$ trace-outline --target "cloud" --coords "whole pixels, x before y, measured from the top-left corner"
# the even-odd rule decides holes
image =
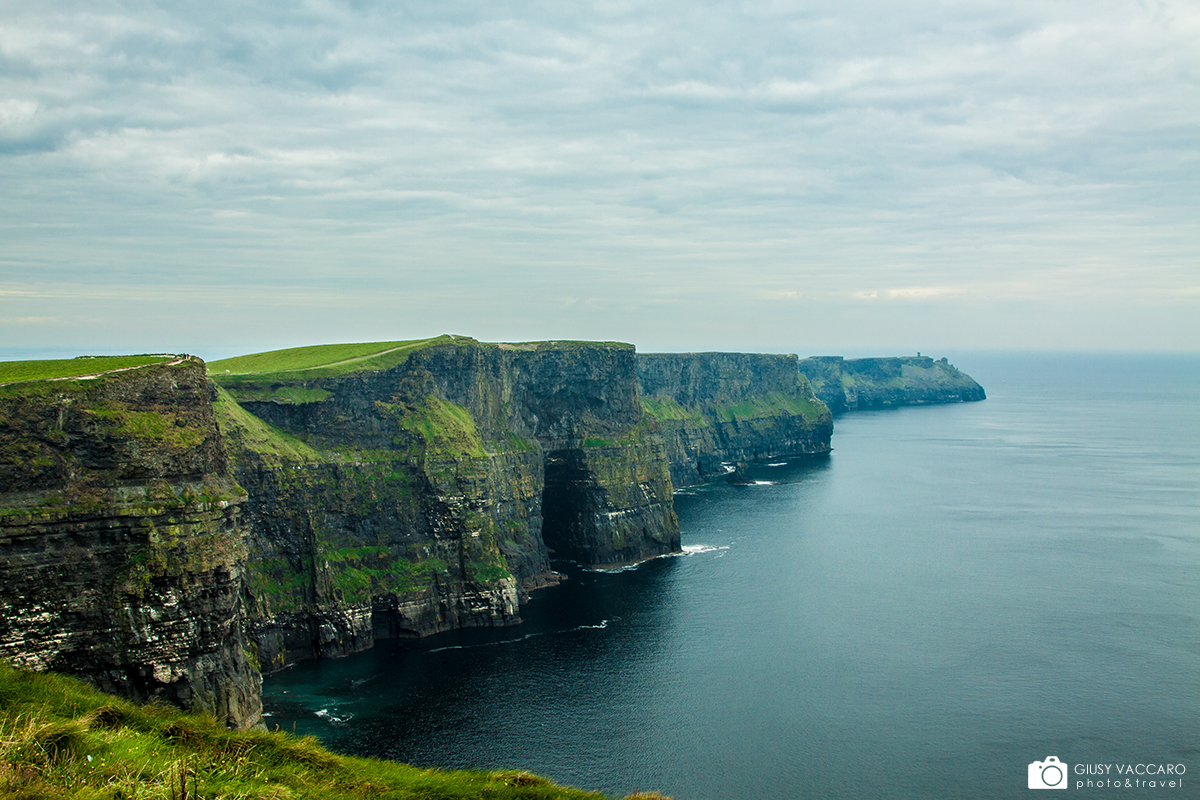
[[[950,297],[962,294],[963,290],[958,287],[934,286],[920,286],[916,287],[908,287],[887,289],[885,293],[888,298],[906,300],[923,300]]]
[[[671,295],[684,285],[692,301],[724,301],[731,319],[753,319],[757,301],[837,299],[867,291],[894,301],[984,297],[1104,297],[1143,285],[1156,296],[1186,297],[1196,259],[1197,123],[1196,91],[1200,14],[1190,3],[976,2],[693,4],[600,3],[588,5],[441,3],[417,7],[362,1],[77,4],[50,0],[6,9],[0,36],[0,227],[4,268],[24,285],[103,287],[229,286],[232,282],[371,300],[383,291],[428,301],[430,287],[453,285],[459,295],[507,293],[533,314],[541,297],[589,297],[593,308]],[[699,331],[712,320],[680,311],[675,323]],[[846,328],[870,335],[857,318]]]

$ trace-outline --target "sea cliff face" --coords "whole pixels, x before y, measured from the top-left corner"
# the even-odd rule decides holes
[[[192,357],[129,357],[139,365],[76,378],[18,378],[0,388],[0,654],[17,665],[79,674],[101,688],[141,699],[162,698],[244,728],[259,723],[261,674],[301,659],[341,655],[370,647],[379,639],[420,636],[453,628],[514,624],[528,592],[557,580],[551,559],[616,567],[680,550],[672,490],[732,473],[749,461],[829,453],[834,409],[983,398],[983,389],[947,364],[929,359],[798,359],[794,356],[723,353],[637,355],[630,344],[589,342],[483,343],[464,337],[444,336],[411,342],[321,346],[240,357],[208,365]]]
[[[212,714],[235,728],[257,724],[261,715],[260,676],[246,656],[241,603],[246,546],[240,511],[245,495],[231,478],[213,415],[203,361],[182,357],[94,378],[16,383],[0,388],[0,655],[18,666],[76,673],[100,688],[140,699],[160,698]]]
[[[638,383],[645,413],[659,423],[666,443],[672,479],[676,488],[696,484],[727,473],[737,465],[756,460],[829,453],[833,418],[824,404],[814,394],[806,378],[799,373],[796,355],[724,353],[697,353],[693,354],[638,354]]]
[[[852,410],[913,405],[978,401],[987,398],[984,390],[977,382],[948,363],[945,358],[936,361],[929,357],[870,358],[846,360],[840,357],[810,357],[799,362],[799,369],[810,381],[816,394],[836,414]]]
[[[249,491],[251,629],[261,664],[268,670],[298,659],[349,652],[371,646],[375,639],[423,635],[455,627],[516,623],[520,595],[556,579],[549,566],[550,555],[591,565],[621,565],[679,549],[668,466],[661,436],[643,424],[636,391],[634,352],[630,345],[583,343],[484,344],[464,337],[442,337],[411,345],[403,353],[349,373],[335,369],[224,373],[221,362],[212,369],[225,394],[217,404],[239,482]]]

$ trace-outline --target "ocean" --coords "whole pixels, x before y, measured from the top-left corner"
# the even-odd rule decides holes
[[[654,790],[679,799],[1023,797],[1031,774],[1053,756],[1065,765],[1069,789],[1099,796],[1200,797],[1200,360],[1198,356],[966,354],[951,360],[986,387],[986,402],[850,413],[836,419],[831,456],[758,464],[753,485],[709,484],[675,496],[685,553],[617,572],[589,572],[564,564],[568,581],[535,593],[516,628],[454,632],[412,642],[388,642],[344,659],[298,664],[264,680],[268,724],[315,735],[334,750],[447,768],[520,768],[569,784],[615,795]],[[1167,768],[1184,771],[1181,787],[1148,787]]]

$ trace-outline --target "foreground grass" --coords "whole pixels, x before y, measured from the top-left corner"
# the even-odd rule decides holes
[[[230,732],[211,719],[159,706],[139,706],[98,692],[71,678],[18,670],[0,661],[0,798],[15,800],[252,800],[382,798],[389,800],[460,800],[489,797],[498,800],[603,800],[603,795],[557,786],[540,777],[517,771],[448,771],[421,769],[387,761],[334,755],[312,738],[267,731]]]
[[[113,356],[83,357],[71,359],[0,362],[0,384],[61,378],[68,378],[101,373],[109,371],[166,362],[175,356],[163,355],[141,355],[139,356]]]

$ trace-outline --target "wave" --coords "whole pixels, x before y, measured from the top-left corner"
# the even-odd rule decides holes
[[[680,556],[687,556],[713,552],[730,550],[730,546],[717,546],[700,544],[694,545],[683,545],[681,552],[673,555]]]
[[[349,714],[344,717],[335,716],[329,713],[328,709],[322,709],[315,712],[315,716],[325,719],[334,724],[341,724],[347,722],[353,718],[354,714]]]
[[[789,462],[773,462],[766,465],[769,467],[775,467],[786,466]]]
[[[462,650],[496,646],[517,643],[530,639],[543,636],[570,633],[585,630],[599,630],[607,628],[611,620],[605,619],[596,624],[582,624],[571,628],[558,630],[535,632],[519,637],[490,642],[465,645],[452,645],[430,649],[426,653],[433,653],[452,650]]]
[[[617,567],[595,567],[583,568],[583,572],[607,574],[615,574],[637,570],[643,565],[659,559],[681,557],[729,549],[729,546],[689,545],[683,545],[680,551],[661,554],[636,563]],[[755,484],[774,485],[774,482],[758,481]]]
[[[665,555],[656,556],[637,563],[624,565],[616,567],[583,567],[582,571],[591,573],[614,574],[632,571],[636,570],[643,564],[656,559],[671,555],[672,554],[663,554]]]

